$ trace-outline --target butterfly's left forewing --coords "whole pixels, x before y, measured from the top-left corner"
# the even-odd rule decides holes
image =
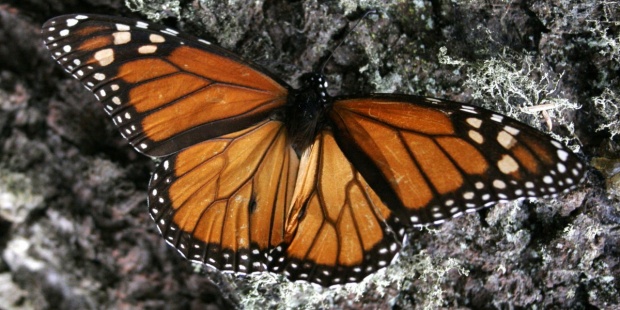
[[[138,151],[151,156],[165,156],[202,141],[245,128],[262,120],[275,109],[285,104],[288,92],[286,86],[253,65],[242,60],[237,56],[205,41],[181,34],[174,30],[134,20],[114,17],[91,15],[67,15],[52,19],[45,23],[42,30],[45,42],[53,57],[65,70],[83,83],[102,103],[121,133]]]
[[[336,139],[349,160],[353,162],[384,202],[408,225],[438,224],[451,217],[474,211],[497,202],[528,197],[543,197],[556,195],[574,188],[583,178],[584,166],[574,154],[560,143],[517,121],[484,109],[432,98],[396,95],[376,95],[371,97],[336,100],[330,116],[336,127]]]

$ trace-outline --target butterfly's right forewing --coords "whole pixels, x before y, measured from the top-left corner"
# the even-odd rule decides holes
[[[83,83],[102,103],[123,136],[140,152],[155,157],[168,155],[205,140],[246,128],[264,119],[276,109],[285,105],[288,92],[286,86],[255,66],[218,47],[168,28],[123,18],[92,15],[68,15],[51,19],[43,27],[44,40],[53,57],[65,70]]]

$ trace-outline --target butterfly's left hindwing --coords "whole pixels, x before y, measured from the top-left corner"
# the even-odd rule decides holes
[[[64,69],[82,82],[102,103],[121,133],[138,151],[151,156],[162,156],[171,154],[201,141],[243,129],[264,119],[275,109],[285,105],[288,92],[283,83],[277,81],[253,65],[243,61],[233,54],[202,40],[178,33],[174,30],[128,19],[91,15],[70,15],[55,18],[45,23],[42,30],[46,44],[53,56]]]

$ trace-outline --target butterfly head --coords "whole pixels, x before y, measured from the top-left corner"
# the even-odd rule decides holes
[[[324,75],[319,73],[314,72],[302,75],[300,82],[301,88],[291,93],[288,101],[286,114],[288,129],[294,147],[299,154],[313,141],[316,134],[325,124],[326,115],[332,105],[333,101],[327,92],[328,83]]]

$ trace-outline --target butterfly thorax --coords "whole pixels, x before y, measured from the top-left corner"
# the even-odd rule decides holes
[[[316,135],[325,125],[326,115],[332,105],[333,101],[327,92],[327,82],[324,76],[319,73],[308,73],[301,76],[301,88],[290,93],[287,104],[286,111],[286,124],[294,149],[299,154],[312,143]]]

